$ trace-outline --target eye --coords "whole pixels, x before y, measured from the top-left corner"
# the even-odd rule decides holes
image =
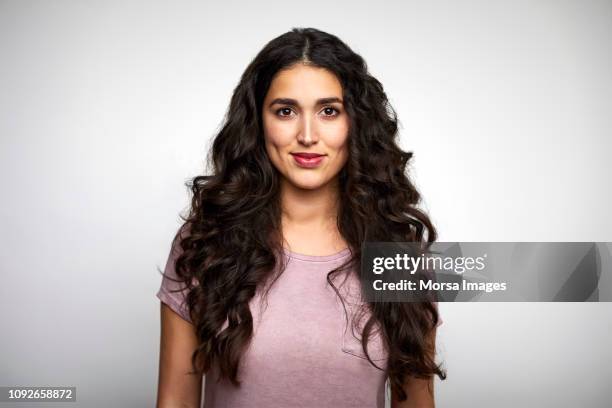
[[[336,116],[340,114],[340,111],[337,109],[331,106],[327,106],[329,107],[325,107],[322,111],[324,114],[324,116],[332,117]]]
[[[284,117],[289,117],[292,111],[291,109],[287,107],[284,107],[279,109],[275,112],[277,116]]]

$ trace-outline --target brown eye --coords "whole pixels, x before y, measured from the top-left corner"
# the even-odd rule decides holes
[[[329,116],[331,117],[336,116],[340,113],[339,112],[336,108],[331,107],[327,107],[323,109],[324,115],[325,116]]]
[[[276,113],[277,115],[283,117],[289,117],[292,111],[290,108],[285,107],[277,110]]]

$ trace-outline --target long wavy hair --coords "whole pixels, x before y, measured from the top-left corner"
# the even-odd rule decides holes
[[[216,364],[221,375],[239,387],[238,370],[239,362],[253,335],[253,318],[249,305],[259,289],[271,286],[283,271],[276,267],[282,259],[282,236],[279,185],[281,176],[269,159],[265,150],[262,120],[262,104],[273,78],[278,71],[299,63],[325,68],[336,75],[343,88],[344,107],[349,119],[349,158],[339,174],[340,203],[337,218],[337,228],[349,246],[351,258],[327,274],[327,281],[343,300],[332,279],[343,270],[358,275],[362,246],[365,241],[435,242],[436,231],[428,216],[416,207],[422,198],[406,173],[413,152],[405,152],[397,145],[398,121],[380,82],[369,74],[365,60],[335,36],[313,28],[295,28],[268,43],[248,65],[234,91],[222,125],[215,138],[208,156],[209,175],[199,175],[187,182],[192,198],[187,215],[180,215],[184,223],[172,243],[181,251],[174,264],[177,277],[188,289],[186,301],[198,338],[198,346],[192,356],[193,373],[206,373]],[[435,350],[427,340],[439,319],[436,305],[432,302],[365,302],[364,307],[370,312],[361,336],[364,353],[371,364],[387,373],[390,387],[401,402],[407,398],[403,386],[408,376],[429,379],[435,374],[444,380],[447,374],[435,362]],[[389,358],[386,368],[379,368],[370,357],[366,345],[378,326]]]

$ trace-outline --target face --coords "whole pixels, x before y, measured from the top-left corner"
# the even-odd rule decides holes
[[[274,78],[263,103],[262,113],[266,150],[271,161],[287,182],[304,189],[317,189],[335,179],[347,161],[348,155],[347,143],[349,123],[342,101],[342,86],[334,74],[323,68],[297,64],[287,69],[279,71]]]

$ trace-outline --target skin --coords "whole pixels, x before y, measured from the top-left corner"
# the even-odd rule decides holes
[[[267,155],[281,175],[282,233],[285,246],[295,252],[310,255],[332,255],[348,246],[337,229],[336,218],[338,207],[338,175],[348,159],[349,118],[344,110],[342,86],[334,74],[325,69],[299,63],[277,73],[271,84],[263,103],[262,118]],[[161,303],[161,328],[160,361],[157,408],[200,407],[202,376],[185,375],[191,368],[191,356],[198,344],[194,326],[183,319],[165,304]],[[409,396],[407,400],[399,403],[392,394],[391,408],[434,407],[433,392],[433,381],[409,378],[404,387]],[[316,168],[305,169],[296,164],[290,152],[312,152],[326,155],[322,163]],[[328,100],[321,104],[321,99],[337,98],[333,102]],[[435,344],[435,330],[429,340]]]
[[[158,384],[157,408],[199,408],[200,404],[203,376],[187,375],[186,373],[191,370],[191,356],[197,346],[197,339],[194,325],[185,320],[164,303],[160,302],[161,306],[160,312],[161,318],[160,354]]]
[[[266,148],[269,158],[281,175],[282,228],[286,246],[292,251],[309,255],[330,255],[348,247],[336,228],[338,189],[338,175],[348,159],[348,143],[349,121],[342,102],[342,87],[335,75],[325,69],[299,63],[277,73],[271,84],[263,103],[262,116]],[[325,154],[323,161],[317,168],[302,168],[296,164],[291,152],[303,152]],[[322,99],[334,98],[335,102],[320,103]],[[310,236],[310,240],[303,240],[303,236]]]

